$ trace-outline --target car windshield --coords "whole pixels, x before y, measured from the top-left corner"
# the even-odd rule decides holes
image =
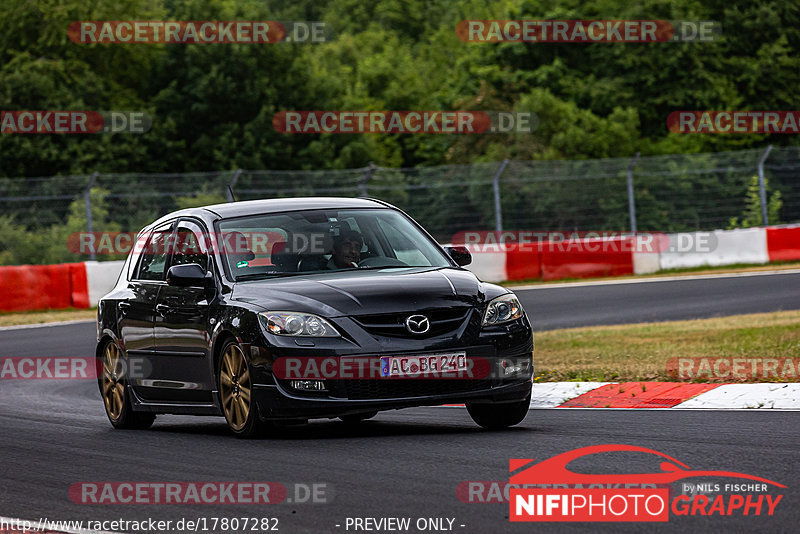
[[[389,209],[334,209],[301,211],[240,217],[221,221],[217,224],[218,239],[228,273],[237,281],[252,279],[320,273],[342,270],[426,267],[448,267],[452,265],[440,249],[410,221],[399,212]]]

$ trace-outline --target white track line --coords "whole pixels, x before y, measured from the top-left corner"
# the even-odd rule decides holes
[[[32,324],[8,326],[0,327],[0,332],[4,331],[28,329],[50,327],[75,324],[96,323],[96,319],[81,319],[77,320],[74,320]]]
[[[619,280],[602,280],[582,282],[571,282],[547,284],[546,283],[527,285],[508,285],[507,287],[514,291],[521,290],[550,289],[591,286],[598,285],[618,285],[657,282],[667,282],[712,279],[732,278],[775,275],[800,274],[800,269],[782,270],[728,273],[682,276],[671,276],[638,278]]]

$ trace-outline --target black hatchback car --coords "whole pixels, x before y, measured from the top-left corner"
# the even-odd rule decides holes
[[[338,198],[299,198],[239,202],[182,210],[163,217],[141,231],[114,289],[99,302],[97,356],[103,367],[98,383],[108,417],[115,428],[148,428],[158,414],[223,415],[232,433],[248,437],[276,424],[304,422],[311,418],[337,418],[356,423],[386,409],[464,403],[477,424],[495,430],[522,422],[529,408],[533,367],[532,326],[515,295],[503,287],[482,282],[462,267],[472,260],[464,247],[443,247],[404,212],[379,200]]]

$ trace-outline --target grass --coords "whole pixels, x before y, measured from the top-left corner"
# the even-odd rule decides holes
[[[38,324],[52,322],[78,320],[90,320],[96,318],[96,309],[67,309],[63,310],[38,311],[24,312],[0,313],[0,327],[33,324]]]
[[[669,277],[683,275],[721,274],[800,269],[800,262],[775,262],[763,265],[739,264],[711,267],[707,266],[703,267],[674,269],[661,270],[656,273],[636,275],[629,275],[610,277],[580,278],[568,278],[546,281],[539,279],[518,280],[501,282],[500,285],[511,287],[522,285],[556,284],[573,282],[601,281]]]
[[[556,330],[536,333],[535,382],[552,381],[671,381],[677,378],[667,372],[667,362],[672,358],[684,357],[767,358],[800,358],[800,310],[769,313],[742,315],[698,320],[613,326],[601,326]],[[773,377],[767,381],[779,381]],[[800,378],[789,379],[797,382]]]

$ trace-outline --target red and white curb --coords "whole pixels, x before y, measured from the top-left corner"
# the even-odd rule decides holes
[[[762,383],[728,384],[661,382],[544,382],[533,384],[530,409],[590,408],[595,409],[686,409],[729,410],[800,410],[800,383]],[[452,404],[448,407],[463,407],[463,404]]]
[[[597,382],[547,382],[533,385],[531,408],[591,408],[632,409],[763,409],[800,410],[800,383],[770,383],[722,384],[666,382],[625,382],[619,383]]]

